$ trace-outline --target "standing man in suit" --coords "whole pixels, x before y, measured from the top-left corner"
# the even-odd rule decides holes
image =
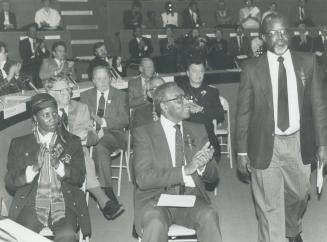
[[[66,60],[67,54],[67,48],[65,42],[61,41],[58,41],[53,44],[52,49],[52,57],[43,60],[43,62],[41,66],[39,76],[42,81],[44,81],[50,78],[51,77],[61,74],[65,75],[71,78],[75,83],[76,79],[76,75],[74,67],[74,62]]]
[[[129,114],[127,100],[127,95],[122,91],[110,86],[111,80],[112,78],[108,69],[103,66],[98,66],[93,69],[93,82],[95,87],[81,94],[80,102],[87,104],[90,111],[92,119],[95,121],[97,133],[98,131],[103,130],[103,136],[94,148],[95,160],[98,167],[99,179],[100,183],[110,200],[118,202],[112,188],[111,161],[110,154],[119,149],[126,149],[127,141],[127,136],[123,130],[125,128],[129,125]]]
[[[298,0],[298,4],[293,12],[295,13],[294,22],[294,26],[297,26],[299,23],[304,22],[307,26],[311,27],[314,26],[310,10],[307,3],[309,1],[307,0]]]
[[[27,38],[19,41],[19,52],[23,62],[22,65],[22,72],[32,75],[34,85],[39,88],[42,87],[42,83],[39,77],[40,66],[41,66],[43,59],[49,57],[50,53],[47,48],[43,39],[38,38],[37,33],[37,24],[32,24],[28,26],[26,34]]]
[[[287,31],[288,25],[285,19],[278,15],[270,15],[265,18],[262,24],[262,35],[268,49],[267,53],[257,58],[252,58],[244,63],[239,91],[237,119],[237,150],[238,170],[245,175],[251,173],[251,183],[259,226],[258,242],[269,241],[280,242],[285,241],[285,236],[292,242],[302,242],[302,218],[306,209],[309,196],[310,182],[310,163],[315,162],[317,157],[323,164],[327,158],[327,117],[326,82],[313,54],[296,52],[288,50],[289,36]]]
[[[203,25],[203,23],[201,19],[197,3],[195,0],[191,0],[188,7],[182,12],[182,27],[185,28],[197,28]]]
[[[2,1],[2,10],[0,13],[0,30],[2,31],[15,30],[17,27],[16,22],[16,18],[15,14],[10,11],[10,4],[9,0],[6,0]]]
[[[221,242],[218,214],[210,205],[210,200],[204,188],[204,182],[215,182],[218,178],[218,170],[216,162],[212,159],[213,155],[213,149],[208,141],[205,130],[202,125],[182,121],[190,116],[188,102],[184,96],[184,92],[174,83],[166,83],[156,89],[154,100],[160,119],[156,122],[136,128],[133,134],[134,142],[134,153],[135,157],[133,162],[136,181],[136,187],[134,195],[134,214],[136,229],[143,242],[168,242],[168,229],[171,224],[179,224],[196,230],[198,242]],[[196,201],[192,208],[161,207],[155,206],[162,193],[171,194],[181,194],[196,195]]]
[[[112,60],[108,55],[108,51],[106,46],[104,42],[98,42],[93,45],[93,50],[95,57],[91,61],[88,68],[88,72],[89,80],[92,81],[93,69],[98,66],[104,66],[110,68],[108,69],[112,68]]]
[[[151,39],[141,36],[143,35],[142,30],[140,26],[136,26],[133,31],[133,34],[134,38],[129,41],[129,46],[130,58],[134,58],[137,59],[146,57],[150,57],[153,51],[152,42],[151,44]]]
[[[148,58],[142,58],[141,62],[139,67],[140,75],[134,79],[129,80],[128,85],[128,89],[129,107],[131,108],[135,108],[144,104],[148,103],[147,99],[146,90],[146,84],[155,74],[155,68],[152,59]]]
[[[135,26],[142,26],[143,20],[143,16],[141,11],[142,9],[142,4],[139,0],[135,0],[132,2],[131,9],[125,11],[123,15],[123,20],[124,28],[127,29],[134,29]]]
[[[33,124],[32,133],[27,135],[16,138],[11,141],[8,157],[7,172],[5,179],[6,188],[14,196],[9,213],[9,218],[15,221],[38,234],[44,227],[48,227],[54,232],[54,241],[59,242],[76,242],[78,225],[80,226],[84,236],[91,234],[91,227],[88,209],[83,191],[80,189],[85,180],[85,167],[82,146],[79,138],[63,129],[59,124],[57,104],[54,98],[46,93],[37,94],[31,98],[31,107]]]

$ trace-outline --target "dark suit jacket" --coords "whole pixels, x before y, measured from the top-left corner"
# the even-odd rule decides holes
[[[228,49],[231,57],[235,58],[238,55],[247,55],[249,58],[252,54],[251,45],[251,41],[249,37],[245,36],[243,36],[243,43],[241,47],[241,50],[239,50],[237,38],[235,37],[233,37],[229,38],[228,43]]]
[[[21,137],[15,138],[11,141],[8,155],[7,172],[5,179],[6,188],[14,197],[9,212],[9,217],[14,220],[18,217],[22,209],[26,206],[30,206],[36,203],[35,202],[39,175],[37,175],[31,183],[26,183],[25,172],[27,166],[32,165],[36,162],[39,149],[39,147],[33,134],[29,134]],[[79,138],[69,133],[66,133],[66,143],[63,143],[58,136],[56,143],[60,142],[64,150],[59,158],[65,165],[65,175],[61,180],[62,191],[65,201],[65,205],[75,213],[78,219],[78,222],[82,229],[84,235],[91,235],[91,228],[89,215],[84,193],[80,188],[85,180],[85,171],[84,154],[82,149],[81,142]]]
[[[16,17],[14,13],[10,12],[9,13],[9,21],[11,25],[12,23],[14,27],[14,31],[17,27],[16,22]],[[2,10],[0,13],[0,30],[3,31],[5,30],[4,25],[4,19],[5,21],[4,13]]]
[[[40,68],[40,71],[39,76],[41,80],[46,80],[53,76],[54,76],[55,72],[59,70],[59,67],[55,59],[53,58],[46,58],[48,59],[44,59]],[[72,79],[76,81],[76,74],[74,68],[75,67],[69,67],[68,63],[66,60],[64,63],[64,66],[61,72],[61,73],[68,74],[69,74]]]
[[[120,130],[127,127],[129,123],[129,112],[127,102],[127,97],[126,93],[117,89],[111,86],[108,96],[108,103],[106,104],[106,108],[104,117],[106,121],[107,125],[107,129],[116,130]],[[89,90],[82,93],[81,92],[80,101],[83,103],[87,104],[90,112],[96,114],[97,110],[97,93],[95,87]]]
[[[189,8],[187,8],[183,10],[182,15],[182,27],[185,28],[195,28],[197,24],[198,25],[202,25],[202,22],[201,17],[198,10],[197,13],[197,22],[195,23],[189,11]]]
[[[294,26],[299,26],[297,25],[301,22],[303,22],[309,27],[314,26],[314,24],[312,18],[311,12],[308,6],[304,6],[304,13],[305,15],[303,20],[300,20],[299,6],[297,6],[290,12],[295,14],[294,15],[293,18]]]
[[[149,123],[153,122],[153,114],[152,116],[153,108],[153,104],[149,102],[134,109],[132,115],[132,128],[136,128],[140,126],[145,125]]]
[[[139,229],[142,216],[147,206],[155,204],[162,193],[170,193],[172,187],[176,185],[183,184],[182,167],[173,167],[170,152],[163,128],[159,121],[136,128],[133,133],[134,149],[134,158],[133,165],[136,182],[136,187],[134,193],[134,205],[135,225]],[[187,122],[183,122],[183,134],[185,138],[189,134],[192,144],[185,145],[185,151],[186,161],[190,162],[195,153],[208,141],[205,129],[202,125]],[[218,170],[216,162],[212,160],[207,165],[203,174],[201,177],[195,172],[192,177],[199,191],[198,196],[202,197],[210,204],[210,199],[205,191],[204,182],[216,182],[218,178]]]
[[[317,57],[319,64],[321,64],[322,65],[324,70],[326,70],[327,68],[327,41],[326,39],[323,43],[321,35],[319,36],[314,38],[314,49],[315,53],[317,51],[322,52],[322,56]]]
[[[128,82],[128,92],[129,106],[130,108],[134,108],[141,105],[148,103],[148,101],[144,99],[144,93],[142,85],[142,81],[141,76],[139,76],[134,79],[130,79]]]
[[[136,38],[133,38],[133,39],[129,41],[129,46],[130,58],[137,58],[150,57],[151,53],[152,55],[153,49],[152,44],[150,39],[143,37],[142,38],[142,39],[147,47],[145,51],[145,47],[141,48],[140,49],[137,41]]]
[[[102,59],[97,56],[92,60],[91,61],[88,68],[88,77],[91,82],[92,80],[93,69],[98,66],[103,66],[107,67],[109,65],[108,62],[103,59]]]
[[[237,152],[242,153],[248,153],[252,167],[259,169],[264,169],[268,167],[271,161],[273,149],[275,131],[275,127],[271,81],[269,71],[267,54],[264,54],[257,58],[253,58],[244,62],[239,90],[236,139],[237,141]],[[327,117],[326,82],[324,79],[323,73],[317,64],[314,55],[307,53],[295,52],[291,52],[295,72],[297,77],[298,95],[299,96],[301,153],[304,165],[314,161],[317,147],[323,145],[327,145]],[[303,84],[301,80],[300,73],[301,68],[308,78]]]
[[[18,92],[26,87],[22,79],[13,77],[11,81],[9,83],[8,80],[5,78],[0,78],[0,96],[12,93]],[[7,75],[8,75],[10,68],[13,65],[17,63],[8,59],[3,68]]]
[[[310,52],[314,52],[314,43],[313,38],[312,38],[308,36],[307,35],[307,39],[306,43],[304,43],[300,44],[301,41],[300,36],[293,36],[291,40],[291,49],[294,51]]]
[[[133,12],[130,10],[126,10],[123,15],[123,20],[124,28],[127,29],[132,29],[136,26],[138,26],[142,25],[143,20],[143,16],[142,13],[141,13],[137,15],[133,15]]]
[[[213,69],[224,69],[231,68],[233,67],[233,63],[232,59],[228,54],[227,41],[223,39],[219,42],[215,39],[214,39],[209,42],[208,65]]]
[[[161,55],[157,60],[156,70],[161,73],[172,73],[177,72],[178,69],[179,49],[181,46],[176,39],[175,44],[170,46],[167,49],[168,38],[164,38],[159,40],[160,52]]]

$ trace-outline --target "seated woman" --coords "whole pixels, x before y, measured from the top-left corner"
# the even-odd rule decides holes
[[[261,18],[261,13],[259,8],[253,5],[253,0],[244,0],[245,6],[245,7],[240,9],[239,14],[239,22],[243,27],[245,29],[259,29]]]
[[[124,210],[118,202],[115,196],[108,197],[102,189],[96,175],[94,162],[91,158],[87,146],[93,146],[103,137],[103,131],[101,130],[97,133],[93,127],[93,123],[90,116],[89,110],[87,105],[71,99],[72,95],[71,96],[72,91],[68,77],[63,75],[50,78],[45,84],[45,88],[50,95],[54,97],[58,105],[58,113],[63,123],[63,126],[73,134],[79,137],[82,143],[85,161],[86,173],[86,186],[88,190],[96,199],[105,218],[109,220],[113,219],[119,216]]]
[[[68,132],[60,125],[56,100],[48,94],[44,93],[32,96],[31,103],[32,118],[33,124],[32,133],[21,137],[15,138],[11,141],[8,157],[7,172],[5,178],[6,189],[14,196],[9,212],[9,218],[38,233],[45,227],[49,227],[53,231],[56,242],[77,242],[77,228],[81,227],[83,235],[91,235],[91,228],[89,215],[84,193],[80,189],[85,179],[85,165],[83,151],[79,138]]]

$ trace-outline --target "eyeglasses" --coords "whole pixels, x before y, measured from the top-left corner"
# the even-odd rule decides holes
[[[271,36],[277,36],[279,33],[279,35],[284,36],[288,34],[288,29],[281,29],[279,30],[272,30],[266,33],[267,34]]]
[[[181,104],[182,104],[184,100],[188,101],[189,99],[189,97],[184,95],[185,94],[181,94],[174,98],[166,100],[163,101],[165,102],[176,101],[176,103]]]
[[[66,88],[55,90],[52,89],[51,91],[53,91],[57,93],[62,94],[66,92],[70,93],[72,90],[72,88],[70,87],[66,87]]]

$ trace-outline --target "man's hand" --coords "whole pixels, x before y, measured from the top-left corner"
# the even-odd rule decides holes
[[[212,160],[213,154],[214,153],[213,149],[210,145],[210,142],[207,142],[194,156],[192,159],[192,161],[185,166],[184,170],[186,175],[190,175],[194,173],[197,169],[201,169],[202,168],[211,160]]]
[[[247,155],[238,155],[237,158],[238,171],[243,175],[249,176],[249,175],[251,171],[250,167],[250,163],[249,159]]]
[[[202,112],[204,108],[201,106],[191,101],[189,102],[190,112],[193,113],[197,113]]]
[[[102,118],[101,118],[93,113],[91,113],[91,118],[97,123],[101,126],[103,123],[103,122]]]
[[[317,158],[319,163],[318,164],[320,168],[321,164],[323,166],[326,164],[327,160],[327,146],[320,146],[318,149],[317,154]]]
[[[104,136],[104,132],[102,128],[98,131],[98,138],[100,139]]]
[[[12,65],[9,70],[9,72],[7,76],[7,80],[10,81],[12,80],[14,76],[18,76],[20,72],[21,66],[21,64],[19,63]]]

